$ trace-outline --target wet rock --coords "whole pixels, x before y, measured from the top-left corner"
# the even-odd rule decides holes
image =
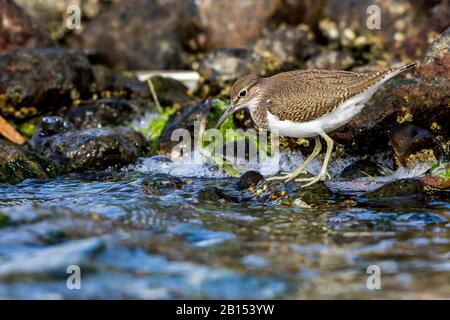
[[[52,116],[48,117],[44,117],[41,122],[37,126],[34,135],[37,137],[48,137],[57,134],[75,130],[75,127],[69,122],[57,116]]]
[[[99,16],[86,25],[85,31],[81,34],[80,44],[82,48],[95,51],[103,64],[120,69],[162,69],[179,68],[181,64],[180,54],[182,50],[181,42],[177,33],[177,28],[189,13],[187,1],[137,0],[134,1],[117,1],[109,8],[101,12]]]
[[[339,70],[347,70],[352,67],[355,63],[354,59],[350,53],[343,51],[324,51],[314,56],[306,62],[306,69],[316,69]]]
[[[141,187],[145,193],[152,195],[163,195],[171,193],[175,190],[181,189],[183,185],[183,181],[179,178],[168,175],[162,174],[158,174],[153,176],[148,180],[144,181],[141,185]]]
[[[147,155],[150,146],[141,134],[130,129],[126,128],[110,129],[104,128],[102,129],[92,129],[69,131],[47,136],[43,136],[38,130],[29,141],[30,147],[35,151],[59,164],[63,170],[70,171],[91,170],[99,170],[124,166],[135,162],[138,157]]]
[[[174,146],[178,145],[181,141],[172,141],[172,133],[178,129],[187,129],[191,134],[189,141],[183,141],[187,143],[182,150],[190,152],[194,142],[193,138],[195,131],[194,123],[203,124],[206,129],[209,113],[212,107],[212,100],[208,100],[203,103],[195,104],[180,109],[170,116],[160,136],[160,152],[163,154],[171,154]]]
[[[403,179],[390,182],[375,190],[367,193],[362,197],[367,198],[372,198],[395,197],[411,196],[418,195],[422,195],[424,191],[424,184],[421,180],[412,178],[410,179]]]
[[[27,151],[23,148],[10,145],[4,142],[0,141],[0,183],[8,183],[15,184],[27,179],[35,179],[44,180],[52,178],[57,175],[57,167],[50,161],[32,152]]]
[[[377,176],[384,175],[385,171],[383,167],[372,161],[367,159],[358,160],[346,167],[340,174],[340,178],[352,179],[369,176],[373,177]]]
[[[49,48],[51,49],[23,49],[0,55],[0,98],[0,111],[4,116],[19,119],[27,119],[48,111],[55,111],[61,107],[71,105],[74,100],[86,98],[90,96],[90,85],[95,81],[89,62],[83,54],[75,50],[69,49]]]
[[[140,100],[128,100],[113,98],[104,99],[88,101],[84,102],[79,105],[70,108],[65,118],[78,129],[95,128],[101,128],[107,126],[115,126],[128,124],[137,117],[141,116],[152,108],[146,101]]]
[[[54,46],[53,42],[47,34],[43,27],[39,25],[28,16],[20,7],[15,4],[13,0],[0,0],[0,53],[22,48],[47,47]]]
[[[246,203],[251,202],[255,203],[254,195],[249,193],[242,193],[229,187],[228,189],[214,186],[210,186],[212,187],[207,187],[203,189],[199,192],[199,201],[207,201],[219,203]]]
[[[417,70],[417,75],[424,77],[443,77],[450,78],[450,26],[429,46],[425,54],[425,56],[421,64]]]
[[[299,206],[308,207],[304,205],[306,204],[309,206],[318,206],[328,202],[332,193],[328,187],[322,182],[320,182],[306,188],[298,188],[294,193],[294,194],[289,196],[289,200],[292,206]]]
[[[305,60],[317,53],[319,49],[313,41],[314,37],[308,26],[304,25],[296,26],[297,27],[283,25],[273,31],[268,32],[255,43],[253,49],[263,57],[265,58],[266,69],[271,71],[298,68],[303,64]]]
[[[216,85],[221,88],[227,83],[229,83],[241,76],[253,73],[256,74],[261,74],[264,69],[264,65],[263,58],[253,50],[245,48],[223,48],[221,49],[217,49],[207,52],[204,57],[199,63],[199,67],[198,71],[203,78],[211,83]]]
[[[247,189],[251,187],[253,187],[260,181],[264,179],[262,175],[259,172],[255,171],[247,171],[240,177],[237,183],[237,186],[239,190]]]
[[[270,1],[250,0],[246,1],[228,0],[208,0],[200,2],[198,10],[201,24],[205,31],[207,48],[226,48],[243,47],[252,43],[259,38],[264,27],[270,18],[275,12],[277,5],[276,1]]]
[[[360,114],[355,117],[349,124],[331,133],[332,137],[356,153],[368,153],[378,150],[385,150],[388,145],[388,132],[406,119],[412,120],[414,124],[423,128],[441,127],[440,135],[450,136],[450,127],[443,124],[450,118],[450,79],[442,78],[414,78],[412,79],[394,79],[378,90]]]
[[[433,162],[440,158],[443,152],[440,142],[435,138],[431,132],[422,128],[413,125],[409,123],[404,123],[395,127],[389,134],[390,142],[395,154],[395,158],[398,165],[401,166],[409,167],[417,165],[417,160],[423,160],[420,162]],[[429,150],[429,158],[421,158],[418,154],[423,154],[425,150]],[[411,157],[412,155],[416,155],[416,157]]]

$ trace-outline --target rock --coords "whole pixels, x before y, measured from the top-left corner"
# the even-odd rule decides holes
[[[247,189],[251,187],[253,187],[260,181],[264,179],[262,175],[259,172],[255,171],[247,171],[240,177],[237,183],[237,186],[239,190]]]
[[[188,11],[188,1],[166,0],[136,0],[134,1],[117,1],[109,8],[103,11],[98,17],[87,24],[80,40],[80,46],[85,49],[95,51],[100,58],[102,63],[114,68],[138,70],[145,69],[175,69],[181,67],[181,59],[182,45],[177,32],[179,25],[187,16]]]
[[[44,117],[41,121],[37,126],[34,135],[36,137],[48,137],[56,134],[63,133],[75,130],[75,127],[69,122],[57,116],[52,116],[50,117]]]
[[[0,0],[0,53],[10,51],[21,48],[48,47],[54,46],[53,42],[47,34],[43,27],[34,22],[24,11],[11,0]]]
[[[162,107],[169,106],[173,106],[174,104],[185,105],[190,103],[194,100],[188,93],[188,88],[184,84],[179,81],[175,79],[158,76],[153,76],[151,80],[160,103]]]
[[[417,162],[434,162],[439,159],[443,152],[440,142],[435,138],[431,132],[422,128],[413,125],[409,123],[404,123],[393,128],[389,135],[391,145],[394,151],[396,161],[399,166],[411,167],[417,165]],[[429,158],[424,158],[419,155],[429,154]],[[427,149],[429,151],[424,153]],[[416,157],[409,157],[413,155]]]
[[[221,49],[217,49],[207,52],[204,57],[199,63],[199,67],[198,71],[203,78],[211,83],[216,85],[221,88],[227,83],[230,83],[241,76],[253,73],[256,74],[263,74],[264,66],[263,58],[253,50],[244,48],[223,48]]]
[[[163,195],[171,193],[175,190],[181,189],[183,185],[183,181],[179,178],[164,174],[158,174],[151,177],[151,178],[145,181],[141,185],[141,187],[145,193],[152,195]]]
[[[139,157],[147,155],[149,148],[148,144],[141,134],[130,129],[126,128],[110,129],[104,128],[102,129],[90,129],[73,131],[69,131],[47,136],[43,136],[38,130],[29,141],[30,147],[35,151],[59,164],[63,170],[69,171],[94,170],[100,170],[121,167],[135,162]],[[60,122],[64,122],[61,118]]]
[[[331,133],[332,138],[344,145],[353,152],[365,154],[378,150],[385,150],[388,145],[388,132],[405,119],[413,120],[414,124],[423,128],[431,128],[437,126],[441,128],[440,134],[448,137],[450,133],[450,127],[444,124],[450,117],[450,79],[442,78],[415,78],[411,79],[394,79],[378,90],[360,114],[355,117],[349,124]]]
[[[27,151],[23,148],[10,145],[0,140],[0,183],[8,183],[15,184],[27,179],[33,179],[44,180],[52,178],[57,175],[57,167],[50,161],[32,152]]]
[[[152,99],[148,85],[146,82],[139,81],[138,79],[125,76],[103,65],[95,65],[92,67],[95,79],[95,90],[101,98],[107,98],[112,97],[128,99]]]
[[[142,99],[153,105],[154,101],[149,88],[147,81],[141,81],[135,78],[128,77],[116,72],[111,69],[101,65],[95,65],[93,68],[96,81],[96,90],[101,98],[105,98],[114,97],[135,100]],[[176,103],[182,105],[188,104],[194,100],[189,93],[189,89],[181,82],[175,79],[158,76],[153,76],[151,79],[160,103],[163,107],[168,106],[172,106]]]
[[[210,186],[203,189],[199,192],[199,201],[207,201],[219,203],[255,203],[254,195],[249,193],[242,193],[238,191],[231,188],[228,189],[214,186]]]
[[[51,48],[48,49],[23,49],[0,55],[0,98],[0,113],[7,117],[19,119],[28,119],[48,111],[55,111],[60,107],[72,105],[74,100],[90,97],[90,85],[95,81],[89,62],[83,54],[75,50]]]
[[[390,182],[375,190],[364,194],[363,198],[373,198],[396,197],[411,196],[418,195],[422,195],[424,191],[424,183],[418,179],[411,178],[407,179],[402,179]]]
[[[355,63],[354,59],[350,53],[343,51],[324,51],[309,59],[306,63],[306,69],[316,69],[339,70],[347,70],[351,68]]]
[[[56,40],[61,41],[70,33],[78,33],[82,31],[85,23],[98,15],[102,11],[107,9],[112,1],[86,0],[78,1],[80,0],[35,0],[31,1],[27,0],[15,0],[15,2],[37,21],[41,21],[51,33],[51,37]],[[80,9],[81,19],[80,30],[76,29],[74,30],[67,28],[65,21],[69,16],[67,12],[68,7],[75,4]]]
[[[376,4],[379,9],[380,28],[367,27],[375,22],[377,13],[372,9],[374,4],[371,0],[356,1],[352,0],[332,0],[323,2],[320,15],[322,19],[319,23],[322,33],[332,43],[336,42],[341,46],[357,49],[361,49],[357,54],[363,55],[365,60],[374,60],[381,54],[383,47],[392,54],[405,58],[414,59],[422,56],[428,44],[428,39],[425,35],[435,32],[442,32],[441,27],[448,27],[448,13],[444,25],[440,23],[433,23],[433,17],[441,15],[436,10],[440,1],[384,0]],[[450,4],[447,0],[442,0],[439,12],[449,12]]]
[[[288,196],[292,206],[301,206],[306,207],[305,204],[309,205],[318,206],[328,202],[331,196],[331,192],[327,186],[322,182],[320,182],[306,188],[299,188],[293,193],[295,194]]]
[[[71,107],[65,117],[70,122],[78,129],[95,128],[101,128],[107,126],[113,126],[126,125],[139,116],[143,116],[146,111],[153,109],[146,101],[140,100],[128,100],[113,98],[108,99],[104,99],[88,101],[84,102],[79,105]]]
[[[277,8],[277,1],[257,0],[249,0],[245,1],[233,0],[206,0],[200,2],[198,9],[201,25],[205,31],[207,47],[211,49],[218,48],[229,48],[244,47],[251,44],[259,38],[264,27]]]
[[[305,60],[318,53],[318,46],[313,42],[314,36],[308,26],[304,25],[296,26],[297,27],[283,25],[273,31],[268,32],[256,42],[253,48],[255,51],[267,60],[266,65],[269,65],[265,68],[272,71],[285,69],[290,70],[301,67]]]
[[[425,54],[425,56],[416,73],[418,76],[425,77],[441,77],[450,78],[450,26],[429,46]]]
[[[364,160],[358,160],[346,167],[340,174],[340,178],[352,179],[369,176],[373,177],[377,176],[384,175],[384,170],[381,166],[374,162],[366,159]]]
[[[191,105],[180,109],[170,116],[160,136],[160,152],[163,154],[171,154],[174,147],[180,143],[178,140],[172,142],[172,133],[178,129],[187,129],[191,136],[189,143],[191,148],[193,147],[195,130],[194,122],[203,123],[206,129],[209,113],[212,107],[212,101],[210,100],[204,101],[206,102]],[[189,152],[191,151],[186,149],[185,151]],[[190,146],[186,145],[187,149]]]

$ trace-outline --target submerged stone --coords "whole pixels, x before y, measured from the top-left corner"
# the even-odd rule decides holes
[[[141,187],[145,193],[152,195],[162,195],[170,193],[177,189],[181,189],[183,185],[183,181],[179,178],[172,176],[164,174],[156,174],[141,184]]]
[[[366,198],[371,198],[398,197],[420,195],[424,194],[424,184],[421,180],[413,178],[406,179],[402,179],[390,182],[375,190],[367,193],[362,197]]]
[[[364,159],[358,160],[343,169],[339,176],[342,178],[353,179],[361,177],[373,176],[371,177],[377,176],[384,175],[384,168],[376,163],[370,160]]]

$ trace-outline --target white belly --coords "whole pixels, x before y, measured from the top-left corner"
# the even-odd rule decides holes
[[[349,99],[341,104],[332,112],[314,120],[307,122],[295,122],[288,120],[281,120],[276,116],[268,112],[268,121],[271,131],[278,131],[281,136],[293,137],[298,138],[303,138],[316,136],[323,132],[327,133],[336,129],[350,122],[363,108],[365,104],[371,97],[382,82],[381,82],[370,89]]]

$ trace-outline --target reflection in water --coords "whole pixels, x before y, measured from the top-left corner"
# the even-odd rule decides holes
[[[63,178],[47,182],[26,181],[16,186],[2,185],[0,191],[0,297],[7,298],[316,298],[450,298],[450,271],[449,202],[430,197],[421,200],[411,197],[386,201],[371,201],[354,194],[324,198],[320,204],[308,209],[294,208],[285,204],[273,206],[249,202],[241,203],[217,203],[198,199],[199,190],[218,184],[217,179],[202,179],[182,178],[183,187],[161,195],[145,195],[140,186],[143,180],[153,179],[152,173],[131,171],[81,177]],[[82,290],[68,290],[65,285],[67,277],[66,269],[69,264],[79,265],[82,270]],[[367,267],[374,264],[380,266],[382,273],[382,290],[372,291],[366,288]],[[355,203],[349,207],[348,199]]]

